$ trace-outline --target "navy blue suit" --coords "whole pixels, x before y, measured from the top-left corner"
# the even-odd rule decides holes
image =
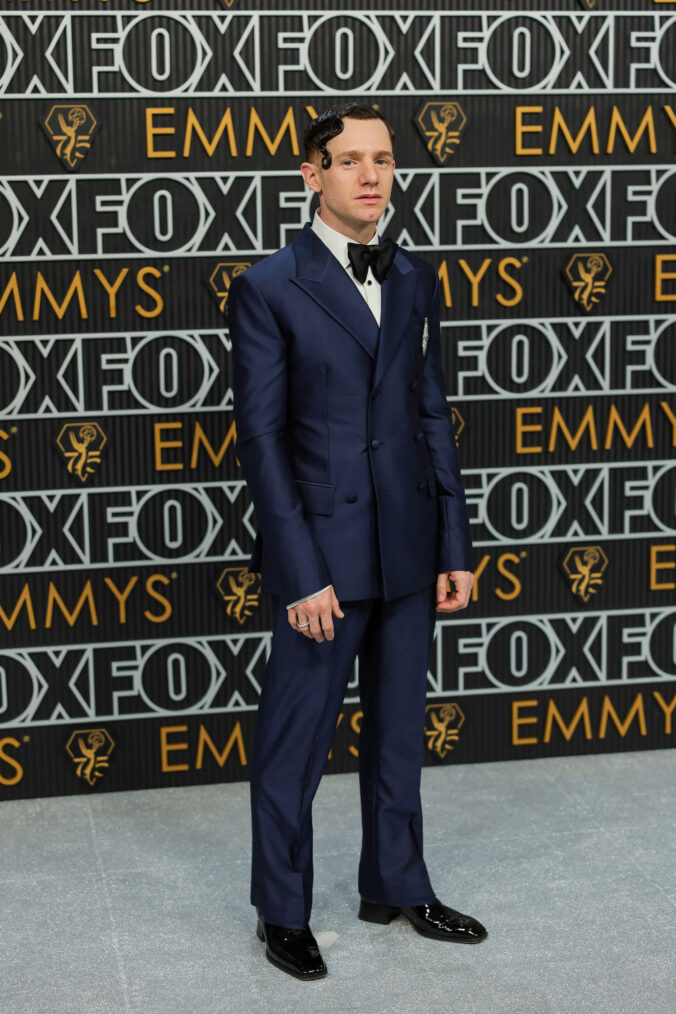
[[[368,900],[395,905],[421,904],[434,898],[423,860],[419,788],[427,666],[434,622],[434,585],[438,572],[473,569],[468,519],[440,359],[439,283],[433,266],[400,248],[382,288],[381,328],[343,267],[308,225],[294,243],[259,263],[232,281],[228,304],[232,339],[237,455],[251,491],[259,530],[249,568],[261,571],[263,590],[275,595],[275,632],[260,704],[251,765],[253,841],[252,900],[271,923],[298,928],[308,923],[312,885],[312,802],[330,747],[345,688],[355,657],[359,657],[360,691],[364,715],[360,737],[360,776],[363,828],[359,891]],[[346,616],[335,620],[336,640],[317,644],[289,627],[285,605],[332,584]]]

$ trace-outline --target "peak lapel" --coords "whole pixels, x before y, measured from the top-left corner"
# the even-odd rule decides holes
[[[374,386],[380,382],[395,354],[405,332],[413,303],[418,276],[418,272],[410,263],[401,250],[398,250],[391,269],[381,288],[382,298],[381,323],[375,374]]]
[[[344,268],[312,230],[308,223],[294,245],[297,269],[297,276],[291,280],[353,336],[370,356],[374,359],[378,340],[378,325],[371,311]]]

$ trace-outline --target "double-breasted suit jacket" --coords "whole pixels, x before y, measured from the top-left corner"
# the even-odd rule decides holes
[[[451,416],[447,402],[440,358],[439,285],[433,266],[399,247],[382,289],[381,327],[345,270],[308,224],[292,244],[233,279],[228,303],[233,345],[237,454],[252,495],[259,529],[249,567],[262,573],[262,588],[290,604],[332,583],[339,601],[383,596],[387,601],[423,588],[443,571],[472,569],[469,527]]]

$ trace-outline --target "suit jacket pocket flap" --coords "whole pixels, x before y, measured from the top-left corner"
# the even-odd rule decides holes
[[[335,485],[301,480],[295,480],[305,513],[329,516],[333,514],[335,493]]]

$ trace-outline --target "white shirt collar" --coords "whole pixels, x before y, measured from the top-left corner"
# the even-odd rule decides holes
[[[350,269],[350,264],[348,254],[347,245],[350,241],[348,237],[329,226],[323,221],[319,214],[319,209],[316,209],[312,224],[312,229],[325,244],[343,267]],[[369,245],[379,243],[379,238],[378,233],[376,228],[373,238],[369,241]]]

